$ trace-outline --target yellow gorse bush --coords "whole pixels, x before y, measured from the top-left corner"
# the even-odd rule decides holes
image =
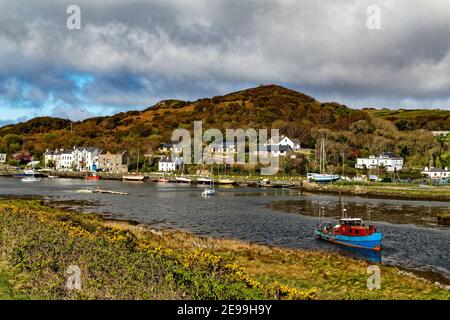
[[[304,291],[275,282],[265,285],[251,278],[245,271],[243,267],[236,263],[225,263],[224,259],[220,256],[215,255],[203,250],[198,250],[191,252],[180,252],[151,243],[144,240],[137,240],[131,232],[114,226],[97,226],[94,232],[90,232],[81,226],[68,221],[57,221],[58,213],[54,213],[50,214],[49,211],[24,208],[19,208],[3,202],[0,206],[0,211],[6,210],[14,214],[31,215],[39,221],[47,224],[49,223],[66,232],[70,237],[77,238],[83,238],[91,240],[96,240],[100,237],[112,243],[129,241],[136,245],[136,249],[146,253],[164,258],[170,258],[180,262],[183,267],[188,268],[199,268],[214,272],[221,272],[225,273],[234,281],[244,283],[247,287],[260,290],[269,297],[294,300],[315,299],[318,291],[315,287]]]

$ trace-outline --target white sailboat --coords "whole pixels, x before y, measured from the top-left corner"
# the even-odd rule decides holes
[[[144,176],[146,175],[139,174],[139,154],[140,156],[139,149],[138,148],[137,164],[136,173],[125,175],[122,176],[123,181],[132,181],[137,182],[144,181],[146,177]]]
[[[326,140],[322,139],[320,147],[320,173],[308,173],[307,175],[307,179],[316,182],[331,182],[336,181],[340,179],[339,175],[325,173],[326,169],[326,160],[325,145],[325,141]]]
[[[191,179],[185,176],[184,175],[184,160],[183,163],[182,168],[182,172],[181,176],[175,178],[176,181],[180,183],[191,183],[192,181]]]
[[[214,183],[213,179],[209,179],[210,181],[210,187],[203,190],[202,195],[203,197],[207,197],[215,195]],[[212,169],[211,172],[213,172],[213,166],[210,168]]]

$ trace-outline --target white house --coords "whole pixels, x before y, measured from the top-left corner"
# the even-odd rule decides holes
[[[236,145],[234,142],[230,142],[216,143],[212,142],[214,143],[209,144],[207,148],[212,153],[235,153],[236,151]]]
[[[181,159],[179,158],[171,159],[173,158],[161,158],[159,162],[158,167],[160,172],[167,172],[179,170],[180,167],[182,163]]]
[[[76,166],[77,170],[82,171],[89,171],[93,169],[98,166],[98,157],[102,151],[98,148],[94,147],[74,147],[72,154],[72,159]]]
[[[365,168],[371,169],[379,167],[384,167],[388,172],[401,171],[403,168],[403,158],[395,156],[394,154],[389,152],[385,152],[379,156],[372,155],[367,158],[357,158],[357,162],[354,168],[361,169]]]
[[[171,143],[164,143],[160,145],[158,150],[162,153],[170,152],[174,152],[180,154],[182,153],[182,147],[180,142],[173,142]]]
[[[278,143],[275,144],[272,137],[264,144],[264,146],[275,145],[284,146],[288,146],[295,152],[300,150],[301,149],[301,145],[299,140],[297,139],[290,139],[289,137],[282,135],[281,138]]]
[[[428,176],[431,180],[438,180],[446,178],[450,178],[450,172],[447,167],[444,169],[435,168],[431,168],[425,167],[421,174],[424,175]]]
[[[289,144],[287,145],[267,145],[262,147],[262,149],[260,149],[256,152],[258,153],[260,157],[269,157],[269,156],[273,157],[277,157],[281,156],[285,157],[290,156],[295,157],[295,155],[293,155],[293,150]]]
[[[432,135],[435,136],[446,136],[450,134],[450,131],[432,131]]]
[[[44,158],[45,166],[49,166],[49,165],[51,161],[53,165],[57,170],[71,168],[73,164],[72,158],[72,154],[73,150],[71,149],[60,149],[50,150],[48,148],[44,154]]]
[[[55,166],[56,170],[63,170],[72,168],[76,169],[80,171],[86,171],[93,170],[97,166],[98,162],[98,158],[101,152],[100,148],[90,147],[73,147],[73,149],[67,149],[47,150],[44,155],[45,166],[48,166],[51,160]]]
[[[5,163],[6,161],[6,154],[4,153],[0,153],[0,163]]]

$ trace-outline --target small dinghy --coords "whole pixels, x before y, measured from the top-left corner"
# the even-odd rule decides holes
[[[210,188],[208,188],[204,190],[202,194],[203,197],[207,197],[215,195],[215,190]]]

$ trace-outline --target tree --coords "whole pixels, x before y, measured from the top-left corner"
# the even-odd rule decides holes
[[[24,150],[23,150],[13,154],[12,159],[19,162],[21,164],[25,164],[31,161],[32,160],[32,156],[31,155],[28,151]]]

